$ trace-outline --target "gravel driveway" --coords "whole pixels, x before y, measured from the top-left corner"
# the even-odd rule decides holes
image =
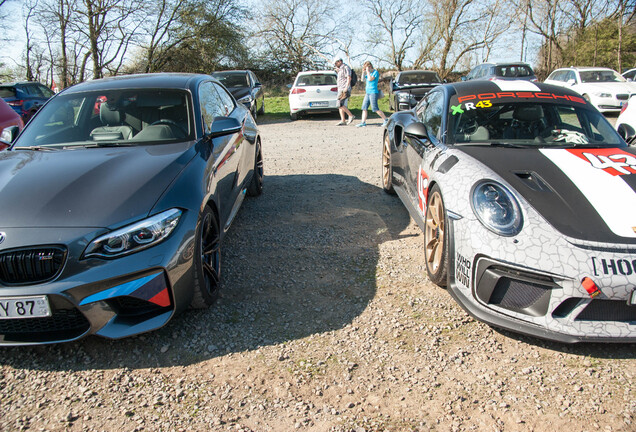
[[[0,349],[0,430],[139,431],[430,431],[544,431],[636,431],[636,345],[562,345],[497,331],[470,318],[447,294],[427,280],[422,259],[423,236],[397,198],[383,193],[380,181],[382,127],[373,113],[368,128],[336,127],[336,117],[321,117],[309,120],[262,123],[266,176],[263,196],[246,200],[223,246],[223,289],[220,301],[208,310],[187,312],[159,331],[117,342],[94,338],[56,346]]]

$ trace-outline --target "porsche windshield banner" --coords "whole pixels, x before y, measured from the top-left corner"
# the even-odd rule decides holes
[[[636,156],[621,149],[616,148],[606,149],[579,149],[540,149],[541,153],[554,163],[573,183],[581,192],[614,234],[623,237],[636,238],[636,193],[634,189],[636,185]]]

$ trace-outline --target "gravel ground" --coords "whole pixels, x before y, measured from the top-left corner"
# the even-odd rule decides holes
[[[566,429],[570,431],[636,431],[636,345],[561,345],[495,330],[469,317],[445,291],[428,282],[422,260],[422,235],[397,198],[383,193],[380,181],[381,122],[373,115],[367,128],[337,127],[335,117],[262,124],[266,177],[264,195],[246,201],[223,246],[223,290],[220,301],[208,310],[187,312],[159,331],[115,342],[93,337],[75,343],[33,348],[4,348],[0,350],[0,430],[139,431],[446,431],[537,431]]]

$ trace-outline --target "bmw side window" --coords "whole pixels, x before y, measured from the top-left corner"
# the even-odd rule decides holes
[[[220,86],[214,84],[218,92],[224,113],[223,116],[227,116],[235,109],[234,100],[230,94],[226,90]]]
[[[201,108],[202,118],[204,125],[204,131],[208,133],[215,117],[225,116],[225,110],[220,96],[212,82],[204,82],[199,89],[199,99]]]

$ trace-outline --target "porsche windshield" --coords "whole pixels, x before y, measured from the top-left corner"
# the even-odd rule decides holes
[[[161,142],[170,142],[191,140],[194,136],[194,131],[190,99],[187,92],[180,90],[148,89],[138,90],[123,90],[119,89],[93,92],[65,93],[51,99],[32,120],[16,141],[15,148],[34,148],[68,146],[134,145]]]
[[[586,103],[581,99],[582,103],[564,103],[557,100],[548,101],[521,99],[475,99],[454,96],[450,101],[448,144],[478,144],[551,147],[564,146],[612,146],[621,147],[626,145],[603,115],[594,109],[588,108]]]

